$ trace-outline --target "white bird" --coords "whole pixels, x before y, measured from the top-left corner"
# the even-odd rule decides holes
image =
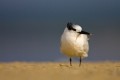
[[[67,23],[67,26],[64,31],[61,37],[61,45],[60,49],[62,53],[69,57],[70,62],[70,66],[72,66],[72,57],[79,57],[80,58],[80,62],[79,67],[81,64],[82,58],[88,57],[89,46],[88,41],[89,40],[88,36],[91,35],[91,34],[85,31],[83,31],[81,26],[75,24],[69,23]]]

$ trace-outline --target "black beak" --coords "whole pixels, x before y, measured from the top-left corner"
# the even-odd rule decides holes
[[[92,35],[91,33],[84,31],[82,31],[77,33],[81,34]]]

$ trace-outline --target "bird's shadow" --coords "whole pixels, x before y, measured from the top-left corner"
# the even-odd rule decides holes
[[[66,64],[59,64],[60,67],[72,67],[70,65]]]

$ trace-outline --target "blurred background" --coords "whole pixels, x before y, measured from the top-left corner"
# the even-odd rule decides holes
[[[78,24],[82,26],[84,30],[94,34],[91,38],[89,42],[90,42],[90,46],[89,57],[84,59],[86,61],[104,61],[108,60],[113,61],[119,61],[120,59],[120,6],[120,0],[0,0],[0,62],[19,61],[64,61],[68,59],[68,58],[61,53],[59,48],[60,46],[60,38],[63,31],[66,26],[67,22],[71,21],[72,22],[76,24]]]

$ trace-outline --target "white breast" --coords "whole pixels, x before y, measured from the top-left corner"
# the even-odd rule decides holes
[[[65,30],[61,38],[61,52],[70,57],[85,57],[89,56],[87,55],[89,48],[88,42],[88,38],[87,35],[82,34],[78,36],[78,34],[77,34],[73,31],[74,32],[70,32]]]

